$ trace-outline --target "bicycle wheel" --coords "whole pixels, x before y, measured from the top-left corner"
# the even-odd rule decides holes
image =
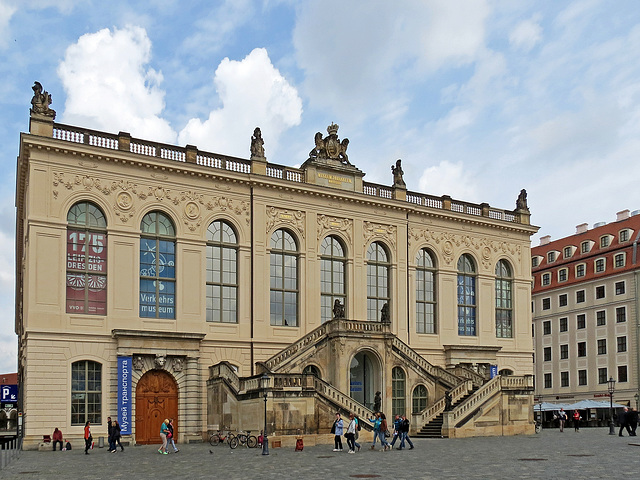
[[[236,449],[239,443],[239,442],[237,437],[235,437],[230,441],[229,445],[231,449]]]
[[[231,442],[235,437],[235,435],[233,433],[229,432],[228,436],[226,437],[226,441],[229,446]]]
[[[250,448],[256,448],[258,443],[257,439],[256,437],[252,435],[253,436],[249,436],[247,440],[247,446]]]
[[[209,442],[211,446],[215,446],[219,444],[220,439],[218,434],[214,434],[210,436]]]

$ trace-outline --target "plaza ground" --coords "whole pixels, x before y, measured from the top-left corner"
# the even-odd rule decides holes
[[[415,450],[371,451],[365,443],[362,450],[354,455],[344,452],[334,453],[330,445],[307,447],[301,452],[295,452],[293,448],[270,449],[270,456],[262,456],[260,449],[230,449],[225,445],[212,447],[208,444],[179,445],[180,453],[163,455],[157,453],[158,446],[135,446],[113,454],[97,448],[87,455],[79,448],[68,452],[38,451],[25,451],[0,472],[2,480],[52,479],[77,480],[96,479],[209,479],[220,477],[226,479],[309,479],[328,480],[358,478],[431,479],[467,478],[482,479],[527,478],[537,479],[637,478],[640,471],[640,437],[609,436],[607,428],[586,428],[577,433],[567,428],[563,434],[556,429],[545,429],[538,435],[509,437],[484,437],[461,439],[414,439]]]

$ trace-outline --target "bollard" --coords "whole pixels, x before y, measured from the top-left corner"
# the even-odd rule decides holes
[[[104,446],[104,437],[99,437],[98,442],[98,448],[103,448]]]

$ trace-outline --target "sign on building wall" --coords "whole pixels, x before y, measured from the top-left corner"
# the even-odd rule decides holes
[[[0,402],[5,403],[5,402],[12,403],[16,403],[18,399],[18,385],[2,385],[0,388]]]
[[[490,365],[490,378],[492,379],[498,375],[498,366],[496,365]]]
[[[122,435],[131,435],[131,384],[132,362],[132,357],[128,356],[118,356],[118,421],[120,425]]]
[[[101,233],[96,233],[74,230],[68,230],[67,237],[67,282],[66,287],[67,313],[82,313],[102,315],[106,315],[106,236]]]

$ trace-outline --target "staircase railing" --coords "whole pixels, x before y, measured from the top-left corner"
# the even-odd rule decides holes
[[[426,360],[414,350],[406,344],[396,337],[393,337],[393,347],[397,349],[402,354],[418,365],[429,374],[429,375],[442,381],[450,387],[454,387],[460,384],[462,380],[443,368],[434,365]]]
[[[484,384],[487,379],[473,370],[465,366],[460,365],[456,365],[454,368],[449,370],[452,373],[458,377],[471,380],[475,386],[480,386]]]
[[[314,377],[314,387],[317,393],[323,396],[328,400],[334,403],[347,412],[353,412],[363,423],[372,427],[372,423],[368,420],[374,417],[374,412],[344,393],[334,387],[320,378]]]
[[[502,376],[498,375],[478,389],[473,395],[449,412],[448,418],[450,426],[457,426],[459,422],[472,412],[481,404],[496,393],[500,391],[502,383],[501,382]]]
[[[226,362],[224,361],[209,367],[209,378],[223,378],[228,381],[235,391],[237,393],[241,391],[241,381],[231,366]]]
[[[444,397],[435,403],[430,407],[422,411],[421,413],[414,417],[414,423],[417,425],[425,425],[431,421],[441,413],[444,412],[446,405],[446,398]],[[452,404],[454,404],[466,395],[473,389],[472,381],[468,380],[462,383],[450,391]]]
[[[328,323],[325,323],[305,335],[291,345],[270,358],[264,362],[269,371],[273,372],[275,370],[287,360],[299,352],[313,345],[317,339],[325,335],[328,330]]]

